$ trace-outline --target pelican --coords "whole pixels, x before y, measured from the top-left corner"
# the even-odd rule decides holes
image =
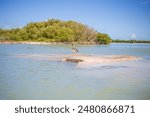
[[[73,42],[72,44],[72,49],[73,53],[78,53],[80,51],[78,49],[73,47]]]

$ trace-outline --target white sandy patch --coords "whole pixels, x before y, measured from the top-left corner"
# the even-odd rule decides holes
[[[82,62],[78,62],[77,65],[80,66],[92,65],[101,64],[109,64],[117,62],[123,62],[135,60],[139,59],[138,57],[126,55],[107,55],[103,56],[97,55],[79,54],[73,54],[75,55],[71,54],[19,54],[21,55],[16,55],[16,57],[27,58],[29,58],[39,60],[48,60],[61,61],[65,61],[65,63],[67,59],[72,59],[74,60],[79,59],[84,61]]]

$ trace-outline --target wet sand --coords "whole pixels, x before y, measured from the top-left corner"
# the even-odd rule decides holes
[[[123,62],[136,60],[140,59],[138,57],[126,55],[106,55],[102,56],[98,55],[100,56],[96,55],[91,55],[79,54],[77,55],[71,55],[64,57],[64,59],[62,60],[67,61],[65,60],[69,58],[73,59],[82,60],[82,62],[78,62],[78,66],[84,66],[95,65],[100,64],[98,65],[103,64],[109,64],[119,62]]]
[[[138,57],[126,55],[102,55],[104,56],[96,55],[80,54],[45,54],[47,55],[39,54],[22,54],[18,55],[14,55],[17,57],[28,58],[39,60],[48,60],[59,61],[70,62],[74,61],[79,65],[86,65],[101,64],[109,64],[117,62],[122,62],[131,61],[139,59]],[[68,61],[68,60],[72,60],[73,61]],[[76,61],[79,60],[79,62]]]

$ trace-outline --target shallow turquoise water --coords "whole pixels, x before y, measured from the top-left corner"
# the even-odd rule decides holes
[[[76,67],[76,64],[56,61],[52,61],[36,58],[38,59],[25,58],[15,57],[15,55],[26,54],[38,54],[42,55],[55,54],[70,54],[71,50],[69,45],[24,45],[18,44],[14,45],[0,45],[0,99],[150,99],[150,44],[113,44],[106,46],[82,46],[80,45],[76,46],[80,51],[80,53],[102,55],[131,55],[143,58],[135,61],[117,63],[106,65],[101,65],[97,66],[80,68]]]

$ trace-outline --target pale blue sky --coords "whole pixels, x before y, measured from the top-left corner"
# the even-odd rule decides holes
[[[46,21],[48,19],[54,18],[64,20],[74,20],[80,22],[89,26],[100,32],[107,33],[114,39],[139,39],[150,40],[150,1],[148,0],[0,0],[0,28],[12,28],[21,27],[25,25],[30,22],[42,21]]]

